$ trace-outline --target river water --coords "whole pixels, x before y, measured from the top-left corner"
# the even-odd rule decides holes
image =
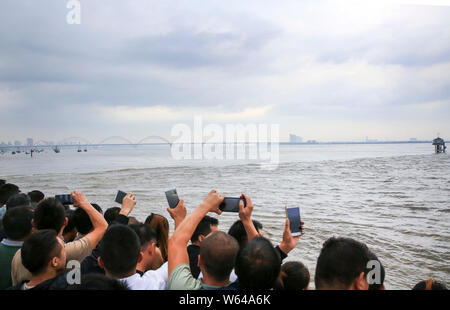
[[[433,154],[433,145],[419,143],[413,144],[291,145],[281,145],[279,151],[280,161],[275,170],[262,169],[259,160],[176,160],[172,158],[170,145],[111,146],[89,147],[87,152],[78,153],[75,148],[63,148],[59,154],[49,150],[31,157],[23,153],[14,155],[8,154],[0,155],[0,177],[18,185],[24,192],[35,189],[41,190],[48,196],[67,193],[75,189],[83,191],[91,202],[98,203],[104,210],[116,205],[113,200],[118,189],[135,193],[138,201],[132,215],[142,221],[152,212],[168,216],[164,191],[176,187],[181,198],[185,200],[189,212],[199,204],[210,189],[215,189],[227,196],[238,196],[243,192],[251,197],[255,206],[253,217],[262,223],[265,236],[277,243],[281,241],[284,224],[285,206],[299,205],[306,232],[287,260],[300,260],[309,268],[313,287],[314,268],[323,242],[332,236],[347,236],[364,242],[379,257],[386,269],[386,288],[391,289],[410,289],[419,281],[432,277],[449,285],[450,281],[450,156],[446,154]],[[220,229],[226,231],[237,218],[237,214],[214,215],[220,222]]]

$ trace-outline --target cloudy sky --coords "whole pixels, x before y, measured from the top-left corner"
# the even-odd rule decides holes
[[[435,5],[416,5],[422,1],[362,1],[337,1],[191,0],[187,1],[157,0],[81,0],[81,25],[67,24],[67,0],[1,0],[0,8],[0,141],[31,138],[58,141],[71,136],[81,136],[95,143],[106,137],[120,135],[135,142],[148,135],[159,135],[172,140],[171,129],[177,122],[192,125],[194,116],[202,116],[205,123],[253,123],[280,124],[281,141],[287,141],[289,133],[321,141],[363,140],[366,136],[375,139],[432,139],[438,133],[450,139],[450,1],[426,1]]]

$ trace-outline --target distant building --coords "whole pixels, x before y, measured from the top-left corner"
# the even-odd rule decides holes
[[[290,139],[289,138],[290,143],[302,143],[303,140],[302,137],[294,135],[295,134],[291,134],[289,135]]]
[[[376,139],[368,139],[370,138],[366,136],[365,142],[367,143],[378,142],[378,140]]]
[[[21,142],[16,140],[14,143],[14,146],[20,146],[23,144]]]
[[[307,143],[310,144],[317,144],[317,141],[315,140],[308,140]]]
[[[34,142],[32,138],[27,138],[27,146],[33,146],[34,144]]]

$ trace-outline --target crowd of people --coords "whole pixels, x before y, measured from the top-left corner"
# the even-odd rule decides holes
[[[71,192],[74,209],[37,190],[23,194],[16,185],[0,180],[0,289],[19,290],[225,290],[271,289],[278,290],[306,290],[310,288],[310,271],[301,261],[286,261],[289,254],[297,245],[301,236],[292,236],[288,218],[286,220],[281,243],[276,245],[264,237],[262,224],[252,218],[253,206],[251,198],[243,194],[246,204],[240,203],[238,218],[227,232],[222,231],[218,219],[207,215],[211,213],[221,214],[219,206],[225,197],[214,190],[210,191],[203,200],[189,215],[182,199],[175,208],[167,210],[175,225],[173,235],[169,236],[169,221],[165,216],[151,213],[143,223],[130,215],[136,204],[136,196],[129,192],[123,200],[121,207],[108,208],[104,213],[100,206],[89,202],[83,193],[77,191]],[[385,270],[379,259],[364,243],[346,237],[332,237],[325,241],[318,257],[313,281],[316,289],[359,290],[384,290]],[[447,289],[443,283],[430,279],[416,284],[412,289],[423,290],[436,290]],[[369,262],[378,262],[380,269],[375,281],[371,281]],[[78,272],[80,276],[79,281],[70,281]]]

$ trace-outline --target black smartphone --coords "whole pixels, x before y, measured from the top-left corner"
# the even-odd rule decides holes
[[[286,207],[286,215],[289,220],[290,224],[290,229],[292,236],[298,236],[302,234],[301,229],[301,223],[300,212],[299,207]]]
[[[122,204],[124,197],[128,194],[124,192],[119,190],[116,196],[115,201],[116,202],[120,204]]]
[[[59,200],[63,205],[72,205],[74,204],[73,199],[71,194],[62,194],[60,195],[55,195],[55,199]]]
[[[165,192],[166,196],[169,206],[171,209],[175,208],[178,204],[180,200],[179,199],[176,189],[173,189]]]
[[[243,198],[237,198],[225,197],[223,201],[219,207],[220,210],[224,212],[239,212],[239,202],[242,201],[243,201],[244,205],[245,208],[246,204],[246,200]]]

